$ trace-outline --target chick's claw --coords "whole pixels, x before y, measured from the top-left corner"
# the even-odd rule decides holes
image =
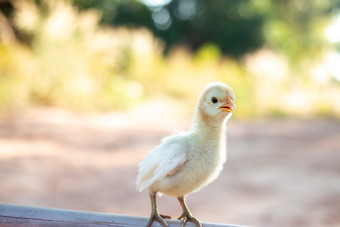
[[[168,215],[166,215],[160,214],[160,216],[164,219],[172,219],[172,217]]]

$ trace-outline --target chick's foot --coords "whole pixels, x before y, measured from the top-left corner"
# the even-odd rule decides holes
[[[150,193],[150,197],[152,208],[151,216],[147,225],[147,227],[151,227],[152,223],[156,220],[156,221],[160,222],[160,223],[163,227],[167,227],[168,225],[165,221],[164,219],[172,219],[172,217],[171,216],[159,214],[157,207],[156,198],[156,196],[157,192],[153,193]]]
[[[183,196],[179,197],[178,196],[178,200],[183,209],[183,211],[182,215],[177,219],[182,221],[182,227],[184,227],[184,226],[188,221],[193,222],[195,223],[197,227],[202,227],[202,226],[199,220],[191,215],[191,213],[188,208],[185,201],[185,197]]]
[[[161,215],[157,212],[152,212],[151,216],[147,225],[147,227],[151,227],[153,222],[156,221],[157,221],[164,227],[168,227],[168,225],[165,221],[164,218],[172,218],[169,216],[165,215]]]
[[[199,220],[191,215],[191,214],[187,212],[183,212],[183,214],[177,219],[182,221],[182,227],[184,227],[186,223],[186,222],[191,221],[189,222],[193,222],[195,223],[197,227],[202,227],[202,226]]]

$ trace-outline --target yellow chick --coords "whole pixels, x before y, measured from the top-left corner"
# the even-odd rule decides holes
[[[193,217],[185,202],[185,196],[200,189],[216,179],[221,171],[226,160],[226,122],[231,116],[235,108],[235,95],[230,86],[220,82],[215,82],[208,85],[203,91],[200,97],[194,113],[193,122],[189,131],[177,133],[162,139],[161,144],[151,151],[143,160],[139,165],[139,170],[137,180],[137,190],[142,191],[148,188],[152,206],[152,211],[150,219],[147,225],[149,227],[155,220],[161,223],[163,227],[168,226],[164,219],[172,217],[159,214],[156,203],[156,196],[158,192],[167,195],[177,197],[183,209],[183,214],[177,219],[182,220],[182,227],[188,221],[194,222],[197,226],[202,227],[197,218]]]

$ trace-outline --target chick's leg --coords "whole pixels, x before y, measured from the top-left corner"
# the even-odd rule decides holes
[[[182,220],[182,227],[184,227],[185,223],[189,221],[194,222],[198,227],[202,227],[201,223],[200,222],[197,218],[193,217],[187,206],[185,202],[185,199],[183,195],[182,197],[178,197],[178,200],[181,205],[183,209],[183,213],[182,214],[178,219],[178,220]]]
[[[152,223],[156,220],[156,221],[160,222],[160,223],[163,227],[167,227],[169,225],[165,222],[164,218],[168,218],[171,219],[171,216],[164,215],[160,215],[157,208],[156,199],[156,194],[158,193],[150,193],[150,196],[152,208],[151,216],[147,225],[147,227],[151,227]]]

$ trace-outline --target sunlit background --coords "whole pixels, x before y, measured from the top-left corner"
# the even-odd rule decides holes
[[[142,0],[35,0],[0,0],[0,202],[15,204],[42,206],[148,216],[150,207],[147,193],[137,193],[134,184],[137,172],[137,164],[148,151],[157,145],[162,137],[172,133],[174,129],[185,130],[190,126],[192,112],[202,88],[211,81],[223,81],[235,89],[237,110],[230,121],[228,129],[229,160],[219,180],[200,192],[193,194],[188,200],[194,214],[203,221],[259,226],[339,226],[340,190],[340,0],[334,0]],[[180,213],[180,207],[174,199],[161,197],[159,209],[174,216]]]

